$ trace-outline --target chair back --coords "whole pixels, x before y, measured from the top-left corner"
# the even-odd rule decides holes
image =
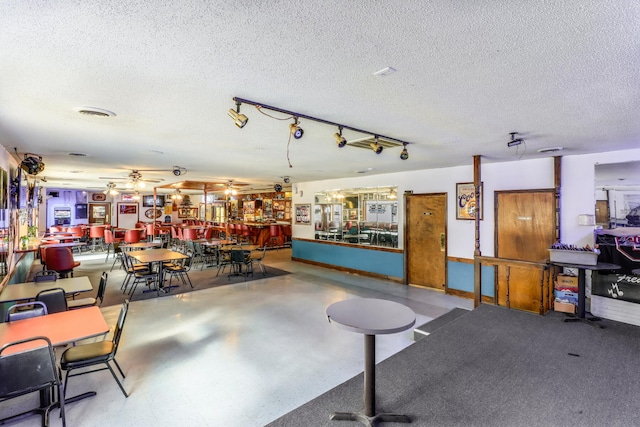
[[[140,240],[140,231],[138,230],[131,229],[125,231],[124,240],[125,243],[138,243]]]
[[[10,307],[7,311],[5,319],[5,322],[8,322],[47,315],[48,313],[46,305],[42,302],[38,301],[33,302],[19,303]]]
[[[59,232],[61,231],[61,227],[55,226],[51,226],[49,229],[50,233],[54,233]]]
[[[194,228],[187,228],[183,230],[184,240],[197,240],[198,238],[197,232],[198,230]]]
[[[106,290],[108,275],[106,272],[102,272],[96,297],[97,298],[95,299],[100,301],[98,305],[101,306],[101,305],[103,301]]]
[[[213,238],[215,229],[213,227],[210,227],[206,228],[204,236],[205,239],[209,239]]]
[[[53,270],[41,270],[43,271],[36,272],[34,275],[34,282],[55,281],[57,280],[58,276],[57,272]]]
[[[65,292],[63,288],[51,288],[39,292],[36,296],[36,301],[43,302],[46,306],[49,314],[54,313],[66,311],[68,310],[67,302]]]
[[[129,305],[129,300],[126,298],[121,307],[121,310],[119,314],[118,320],[115,326],[114,331],[113,337],[112,341],[114,345],[113,348],[112,355],[115,356],[119,343],[124,326],[128,311]]]
[[[67,230],[68,233],[72,233],[72,237],[75,239],[79,239],[83,237],[84,237],[84,233],[81,227],[79,226],[74,226],[72,227],[68,227]]]
[[[60,272],[61,271],[67,271],[72,270],[75,266],[75,262],[70,247],[47,247],[45,250],[45,255],[47,268],[53,270]]]
[[[253,259],[257,261],[262,261],[264,258],[266,254],[267,245],[263,246],[265,247],[259,248],[257,250],[260,255],[255,258]]]
[[[230,254],[231,262],[236,263],[244,263],[245,261],[245,254],[244,250],[239,247],[232,247],[230,251]]]
[[[106,230],[105,228],[104,235],[104,239],[106,244],[111,244],[115,243],[115,239],[111,230]]]
[[[43,390],[55,386],[59,386],[61,382],[58,372],[52,345],[48,337],[38,336],[22,340],[8,343],[0,348],[0,399],[16,397],[39,390]],[[18,348],[26,343],[37,343],[36,347],[23,351]],[[61,398],[61,414],[64,418],[64,402]]]
[[[101,226],[92,226],[90,227],[89,236],[91,238],[102,238],[104,237],[105,227]]]

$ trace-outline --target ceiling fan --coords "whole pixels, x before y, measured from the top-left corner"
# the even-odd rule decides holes
[[[137,170],[132,170],[129,174],[125,186],[128,189],[142,189],[146,187],[146,183],[158,183],[164,181],[162,178],[146,179],[143,178],[141,173]],[[112,181],[126,179],[122,177],[99,177],[99,179],[106,179]]]

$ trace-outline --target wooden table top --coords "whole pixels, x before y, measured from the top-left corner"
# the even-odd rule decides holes
[[[41,247],[49,248],[52,247],[72,247],[85,246],[88,244],[85,242],[71,242],[55,243],[51,243],[43,242],[42,244],[41,242]]]
[[[162,246],[162,242],[139,242],[137,243],[131,243],[127,244],[123,243],[120,244],[120,248],[126,249],[139,248],[156,248]]]
[[[141,263],[149,263],[167,261],[171,261],[189,258],[189,256],[185,254],[167,249],[147,249],[149,250],[135,251],[128,252],[128,255],[134,258]]]
[[[79,292],[91,291],[93,289],[90,281],[87,276],[59,279],[55,281],[31,282],[7,285],[0,293],[0,303],[5,302],[10,302],[35,299],[37,293],[43,290],[59,287],[64,289],[66,294],[73,294]]]
[[[109,328],[98,306],[55,313],[33,318],[4,323],[0,323],[0,347],[5,344],[37,336],[44,336],[50,339],[53,346],[58,346],[108,333]],[[27,347],[17,346],[12,350],[15,352],[27,349]]]

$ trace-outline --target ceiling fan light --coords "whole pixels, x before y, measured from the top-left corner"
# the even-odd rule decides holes
[[[137,184],[138,187],[141,188],[145,188],[146,186],[146,184],[142,181],[138,181]]]

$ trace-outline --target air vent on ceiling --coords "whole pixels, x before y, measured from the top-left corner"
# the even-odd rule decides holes
[[[100,117],[112,117],[116,115],[114,112],[104,109],[93,107],[79,107],[75,109],[78,113],[85,115]]]
[[[352,140],[347,142],[347,146],[350,146],[358,148],[364,148],[368,150],[372,150],[370,144],[376,142],[376,138],[373,136],[368,137],[354,140]],[[385,148],[398,147],[403,146],[401,142],[387,140],[383,138],[379,137],[378,140],[378,144]]]

